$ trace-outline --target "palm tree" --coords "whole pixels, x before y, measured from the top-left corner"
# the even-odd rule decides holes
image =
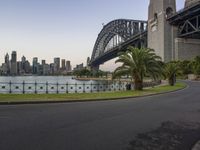
[[[154,50],[145,48],[140,48],[142,49],[131,47],[133,46],[129,46],[126,52],[120,53],[120,55],[118,59],[115,63],[122,63],[122,65],[115,70],[114,73],[114,78],[124,76],[122,75],[127,75],[131,77],[131,78],[134,82],[135,88],[135,90],[142,90],[143,88],[143,80],[145,76],[148,76],[154,79],[154,80],[158,79],[161,75],[162,69],[161,64],[161,58],[155,54]]]
[[[164,68],[164,72],[163,72],[166,79],[167,77],[169,84],[169,85],[174,86],[176,81],[176,76],[179,72],[179,68],[177,64],[172,62],[167,64],[166,64]]]

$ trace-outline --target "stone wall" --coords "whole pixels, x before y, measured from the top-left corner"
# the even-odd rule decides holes
[[[178,60],[190,60],[199,55],[200,57],[200,39],[190,39],[176,38],[175,41],[175,59]]]

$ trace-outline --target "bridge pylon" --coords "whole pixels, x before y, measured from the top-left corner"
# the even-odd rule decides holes
[[[154,49],[157,55],[159,55],[162,59],[163,61],[167,62],[175,59],[175,53],[174,48],[175,50],[174,44],[174,40],[176,36],[176,28],[172,26],[168,23],[167,18],[171,15],[176,12],[176,4],[175,0],[150,0],[149,8],[148,23],[148,47]]]

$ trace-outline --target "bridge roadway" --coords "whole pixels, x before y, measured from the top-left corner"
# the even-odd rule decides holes
[[[113,101],[88,102],[78,103],[52,104],[26,105],[0,106],[0,150],[121,150],[126,149],[129,142],[133,139],[136,134],[146,132],[158,127],[163,121],[171,121],[200,122],[200,82],[188,82],[190,87],[184,90],[167,94],[141,98]]]

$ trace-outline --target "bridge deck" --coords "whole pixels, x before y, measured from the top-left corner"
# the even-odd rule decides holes
[[[172,16],[168,18],[168,21],[171,23],[169,24],[176,25],[180,24],[180,23],[185,21],[186,20],[195,16],[200,15],[200,2],[197,3],[189,7],[183,9],[179,11]]]

